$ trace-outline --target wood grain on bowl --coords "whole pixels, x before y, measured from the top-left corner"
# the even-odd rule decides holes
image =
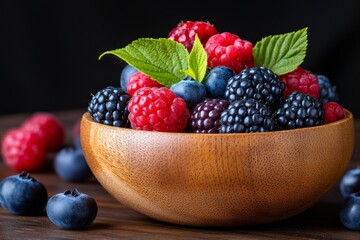
[[[81,122],[81,142],[86,159],[95,176],[105,189],[120,202],[143,214],[161,221],[192,226],[244,226],[268,223],[288,218],[304,211],[321,199],[334,185],[340,178],[346,169],[354,148],[354,125],[352,113],[346,110],[346,117],[340,121],[315,127],[292,130],[261,133],[217,134],[171,133],[143,131],[109,126],[94,122],[89,113],[84,113]]]

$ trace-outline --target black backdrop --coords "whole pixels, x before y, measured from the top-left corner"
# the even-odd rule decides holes
[[[161,5],[149,0],[147,4],[135,1],[0,1],[0,82],[0,114],[41,111],[53,111],[71,109],[86,108],[91,98],[91,94],[108,85],[119,85],[119,73],[126,63],[109,54],[99,61],[98,57],[102,52],[122,47],[140,37],[167,37],[168,32],[182,20],[209,21],[215,25],[219,32],[228,31],[254,43],[265,36],[293,31],[305,27],[309,27],[309,38],[308,53],[302,66],[315,73],[327,75],[337,87],[341,104],[353,112],[356,116],[360,116],[360,105],[355,104],[360,100],[358,87],[360,79],[360,0],[332,1],[233,1],[197,2],[173,1]]]

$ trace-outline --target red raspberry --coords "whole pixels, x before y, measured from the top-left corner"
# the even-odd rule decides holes
[[[129,113],[128,117],[131,123],[132,129],[167,132],[183,132],[187,125],[188,120],[190,117],[190,113],[183,98],[178,97],[169,89],[165,87],[157,88],[144,87],[135,92],[128,105]]]
[[[35,113],[23,122],[22,128],[38,133],[41,137],[45,139],[47,151],[56,151],[63,147],[65,142],[65,132],[64,128],[58,118],[54,115],[50,113],[42,112]]]
[[[336,102],[332,101],[328,102],[323,105],[324,112],[325,110],[324,119],[324,123],[329,123],[334,122],[341,119],[345,117],[345,113],[344,109],[341,105]]]
[[[302,93],[311,95],[315,98],[319,99],[320,95],[320,87],[317,80],[316,76],[303,68],[300,66],[293,71],[279,76],[281,80],[285,83],[285,88],[283,92],[283,97],[285,98],[294,91],[297,90]]]
[[[129,78],[127,86],[127,91],[130,96],[131,96],[139,89],[143,87],[162,87],[163,85],[152,79],[152,78],[145,74],[141,72],[136,72]]]
[[[242,39],[238,36],[229,32],[225,32],[220,34],[216,34],[210,37],[205,46],[206,51],[208,56],[208,67],[213,68],[221,65],[229,67],[238,73],[243,69],[247,67],[254,67],[254,59],[252,51],[253,47],[252,43],[248,41]]]
[[[180,22],[177,27],[174,28],[169,32],[168,37],[170,39],[178,42],[184,45],[187,49],[190,52],[193,46],[194,41],[195,39],[195,35],[197,34],[201,43],[205,45],[209,38],[213,35],[218,33],[217,29],[213,25],[208,22],[198,21],[187,21],[185,22]]]
[[[28,171],[26,172],[36,171],[43,167],[46,161],[47,153],[46,148],[46,144],[45,139],[35,132],[31,131],[27,129],[19,128],[15,128],[7,131],[3,137],[1,142],[2,144],[2,153],[5,163],[12,168],[17,171]]]

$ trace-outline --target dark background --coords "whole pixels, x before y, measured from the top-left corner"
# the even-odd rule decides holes
[[[228,31],[254,43],[265,36],[295,31],[308,26],[309,36],[308,50],[303,66],[311,72],[328,76],[337,88],[341,104],[356,116],[360,116],[360,105],[355,104],[360,100],[358,87],[360,79],[360,0],[332,1],[236,1],[194,2],[174,1],[161,4],[151,1],[146,4],[136,1],[0,1],[0,92],[0,115],[24,112],[47,111],[86,108],[92,94],[109,84],[119,86],[119,74],[126,63],[112,55],[107,55],[98,61],[99,55],[105,51],[120,48],[141,37],[167,37],[168,32],[182,20],[201,21],[209,21],[221,32]]]

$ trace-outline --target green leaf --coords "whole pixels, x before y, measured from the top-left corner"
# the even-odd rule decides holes
[[[127,45],[126,47],[114,50],[104,52],[99,57],[100,60],[105,54],[112,54],[127,62],[130,65],[149,76],[160,83],[168,87],[186,77],[182,70],[187,69],[188,67],[188,60],[189,54],[186,48],[181,44],[172,40],[164,38],[155,39],[151,38],[140,38]]]
[[[308,27],[292,32],[288,33],[265,37],[260,41],[256,43],[253,49],[253,53],[256,67],[264,66],[270,69],[274,72],[279,75],[287,73],[292,71],[302,64],[306,55],[307,46],[308,44],[307,33]]]
[[[188,69],[184,70],[183,72],[194,79],[200,82],[204,79],[206,73],[207,67],[207,54],[197,35],[196,34],[194,44],[189,56],[188,65]]]

